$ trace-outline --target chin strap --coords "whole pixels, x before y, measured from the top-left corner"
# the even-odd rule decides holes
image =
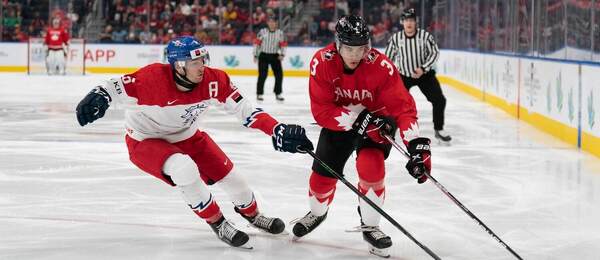
[[[192,90],[199,84],[189,81],[186,76],[187,72],[186,72],[185,68],[183,68],[184,74],[182,75],[179,73],[173,68],[173,73],[174,79],[177,85],[179,85],[186,89],[191,90]]]

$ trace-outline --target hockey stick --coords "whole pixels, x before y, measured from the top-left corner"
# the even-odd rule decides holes
[[[489,234],[497,241],[502,245],[513,255],[518,259],[522,260],[522,258],[487,226],[459,201],[440,183],[428,173],[426,171],[424,174],[447,196],[468,215],[474,220]],[[406,157],[410,159],[409,153],[405,150],[391,137],[387,135],[383,135],[392,145],[395,148],[400,152]]]
[[[362,199],[397,228],[410,239],[425,251],[433,258],[437,260],[441,259],[433,252],[429,248],[422,244],[417,240],[396,221],[382,209],[378,206],[371,200],[361,193],[359,190],[346,180],[346,179],[331,168],[323,161],[319,158],[317,156],[313,151],[301,149],[301,147],[296,148],[301,152],[305,152],[313,158],[330,173],[333,175]]]

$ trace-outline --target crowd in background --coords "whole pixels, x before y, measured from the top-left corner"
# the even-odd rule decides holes
[[[0,40],[25,42],[30,37],[43,37],[50,18],[59,17],[73,37],[85,37],[88,42],[121,43],[164,44],[176,36],[193,35],[207,44],[236,45],[251,45],[259,29],[264,28],[268,17],[275,17],[280,23],[290,45],[311,46],[323,46],[333,40],[336,18],[349,13],[362,15],[370,26],[373,46],[384,46],[391,35],[401,29],[400,15],[405,8],[412,7],[418,10],[419,26],[433,33],[441,48],[475,49],[485,51],[505,51],[523,53],[535,50],[544,53],[552,52],[566,46],[600,51],[600,38],[600,1],[580,0],[539,0],[535,1],[515,0],[508,1],[496,0],[485,1],[469,0],[452,1],[448,0],[306,0],[299,1],[284,0],[0,0],[2,4],[0,12],[2,17]],[[303,19],[307,4],[318,4],[318,11],[311,16]],[[89,31],[94,23],[99,26],[93,34],[82,34],[85,30]],[[87,19],[88,23],[82,21],[93,13],[95,19]],[[532,34],[532,23],[536,26]],[[62,5],[52,6],[59,1]]]

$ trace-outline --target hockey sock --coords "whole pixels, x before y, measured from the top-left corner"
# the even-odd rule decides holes
[[[323,176],[316,173],[317,172],[312,172],[309,182],[309,202],[312,214],[318,216],[322,216],[327,212],[329,204],[331,203],[334,197],[336,187],[337,179],[332,178]]]
[[[385,197],[385,186],[384,181],[385,173],[384,156],[382,151],[374,148],[364,148],[358,153],[356,166],[359,176],[359,182],[358,187],[360,192],[375,203],[377,205],[381,207],[383,206]],[[359,199],[359,203],[362,223],[368,226],[378,226],[381,218],[380,214],[364,201]]]
[[[163,167],[163,172],[170,177],[182,194],[186,202],[195,213],[209,223],[213,223],[219,220],[222,216],[222,214],[219,207],[214,200],[206,185],[201,179],[195,162],[188,155],[177,153],[170,156],[166,161]]]
[[[225,177],[218,182],[220,188],[226,192],[229,196],[235,206],[242,215],[249,217],[253,217],[257,215],[259,211],[257,205],[253,192],[251,191],[244,178],[232,169]]]

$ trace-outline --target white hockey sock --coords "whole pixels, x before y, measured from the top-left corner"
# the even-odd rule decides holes
[[[359,191],[372,201],[379,207],[383,207],[385,198],[385,188],[383,180],[374,183],[370,183],[363,180],[359,181]],[[364,224],[368,226],[378,226],[380,222],[381,216],[373,207],[360,198],[359,203],[361,214],[361,219]]]
[[[236,172],[233,168],[224,178],[217,182],[220,188],[227,193],[234,205],[240,208],[247,208],[251,206],[254,201],[254,196],[252,191],[243,177]]]

